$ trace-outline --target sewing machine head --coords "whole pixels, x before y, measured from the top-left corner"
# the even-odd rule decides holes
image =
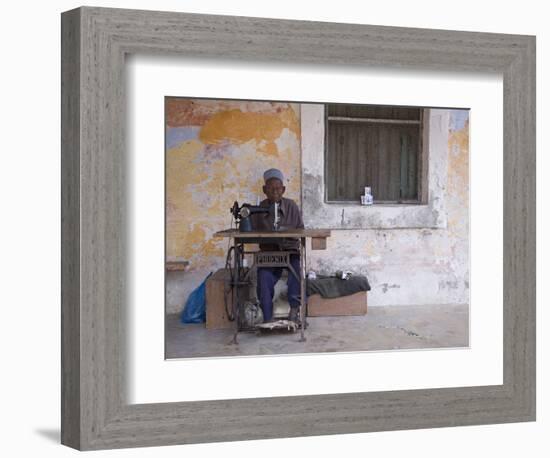
[[[238,227],[241,232],[252,232],[253,228],[252,227],[251,215],[258,213],[267,213],[270,215],[270,219],[273,223],[272,230],[276,231],[280,229],[279,203],[275,202],[268,207],[255,206],[247,203],[242,204],[240,207],[236,200],[230,210]]]

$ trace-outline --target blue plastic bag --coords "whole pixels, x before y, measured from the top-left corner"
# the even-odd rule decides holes
[[[181,314],[181,323],[204,323],[206,320],[206,280],[212,275],[212,271],[195,290],[192,291],[187,300],[184,308]]]

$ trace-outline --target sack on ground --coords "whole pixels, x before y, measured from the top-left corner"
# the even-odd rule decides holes
[[[192,291],[187,300],[181,315],[181,323],[205,323],[206,319],[206,280],[212,275],[212,271],[196,289]]]

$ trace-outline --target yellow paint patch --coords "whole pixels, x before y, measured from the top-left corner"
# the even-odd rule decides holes
[[[204,241],[205,235],[205,231],[199,226],[194,226],[191,231],[189,231],[186,235],[186,244],[190,247],[188,248],[192,248],[199,245]]]
[[[170,183],[174,180],[173,184],[182,183],[190,184],[203,182],[209,176],[205,173],[190,173],[193,169],[193,161],[203,148],[202,144],[194,139],[183,143],[177,147],[169,150],[166,157],[166,170],[168,185],[168,190],[170,190]]]
[[[374,240],[372,239],[373,240],[369,240],[366,242],[365,251],[367,256],[374,256],[378,254],[378,248]]]
[[[462,193],[468,190],[469,174],[469,132],[468,123],[466,123],[465,127],[458,131],[451,132],[448,141],[448,148],[450,152],[448,160],[448,168],[449,184],[453,190]]]
[[[450,132],[448,140],[448,168],[447,193],[449,201],[448,207],[447,226],[449,236],[457,240],[468,237],[469,225],[468,211],[469,193],[469,125],[467,121],[465,126],[460,130]]]
[[[226,253],[223,247],[223,240],[220,240],[212,238],[207,240],[203,247],[203,254],[206,256],[222,256]]]

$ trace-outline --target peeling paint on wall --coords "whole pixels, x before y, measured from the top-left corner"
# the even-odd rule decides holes
[[[447,157],[446,183],[442,183],[444,189],[446,228],[333,230],[327,246],[328,251],[311,251],[308,268],[323,273],[330,273],[339,270],[348,270],[368,276],[372,289],[369,295],[369,305],[451,304],[452,303],[469,303],[469,122],[467,110],[449,110],[446,127],[442,126],[448,133],[447,140],[443,146]],[[322,182],[307,180],[316,184],[310,189],[304,189],[304,204],[309,193],[323,192]]]
[[[300,203],[300,113],[298,104],[262,102],[248,102],[169,98],[166,102],[166,237],[167,259],[182,258],[190,261],[190,270],[208,272],[224,266],[228,240],[212,238],[215,232],[231,227],[231,216],[229,210],[234,201],[256,203],[258,199],[262,199],[263,171],[272,167],[280,168],[286,176],[287,196]]]

